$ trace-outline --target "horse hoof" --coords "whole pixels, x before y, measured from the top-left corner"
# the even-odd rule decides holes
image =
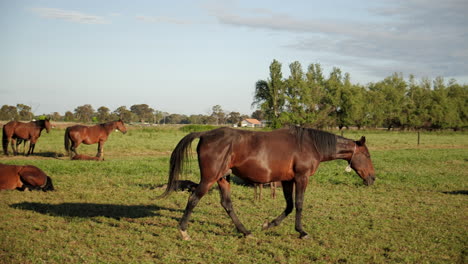
[[[187,232],[188,231],[179,230],[182,236],[182,239],[185,241],[190,241],[191,239]]]
[[[269,229],[270,225],[269,226],[269,222],[265,222],[262,226],[262,230],[266,230]]]
[[[309,238],[308,234],[304,234],[306,235],[302,235],[301,234],[300,239],[305,240],[309,239]]]

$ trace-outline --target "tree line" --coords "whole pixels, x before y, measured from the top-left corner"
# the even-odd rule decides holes
[[[262,110],[271,127],[276,128],[286,125],[299,125],[319,128],[332,127],[357,127],[415,129],[451,129],[458,130],[468,127],[468,85],[460,85],[453,79],[446,83],[442,77],[437,77],[432,81],[426,77],[417,82],[413,75],[409,76],[408,81],[404,79],[401,73],[395,73],[385,78],[381,81],[365,85],[353,84],[349,73],[344,74],[336,66],[326,78],[323,73],[323,69],[320,64],[310,64],[305,72],[298,61],[289,64],[290,76],[283,79],[281,63],[275,60],[270,64],[270,74],[268,79],[256,81],[253,105]]]
[[[127,122],[135,122],[157,124],[210,124],[214,125],[231,124],[237,124],[245,118],[251,118],[247,115],[243,115],[238,112],[230,112],[224,111],[220,105],[216,105],[212,107],[212,113],[207,115],[200,114],[196,115],[171,114],[166,112],[155,110],[146,104],[140,104],[132,105],[129,110],[126,106],[120,106],[112,112],[108,107],[102,106],[96,110],[89,104],[76,107],[73,112],[68,110],[63,116],[57,112],[47,115],[35,116],[31,111],[31,107],[23,104],[17,104],[16,106],[4,105],[0,108],[0,120],[10,120],[29,121],[34,118],[39,119],[47,117],[54,121],[76,122],[89,123],[101,123],[121,119]]]
[[[113,111],[103,105],[96,110],[89,104],[76,107],[73,112],[68,110],[62,117],[57,111],[47,116],[56,121],[82,122],[87,123],[112,121],[120,118],[127,122],[140,122],[160,124],[237,124],[242,120],[249,117],[267,121],[270,127],[277,128],[289,125],[296,125],[320,128],[345,128],[354,127],[416,129],[466,129],[468,125],[468,85],[460,85],[453,78],[446,83],[442,77],[438,77],[433,80],[426,78],[417,81],[412,74],[406,81],[401,73],[394,73],[381,81],[364,85],[351,83],[350,73],[344,73],[336,66],[326,78],[320,64],[310,64],[305,72],[298,61],[289,64],[289,78],[283,78],[282,64],[274,59],[269,68],[269,79],[256,81],[252,106],[258,108],[250,116],[234,112],[224,111],[220,105],[212,106],[212,114],[185,115],[154,110],[146,104],[137,104],[130,107],[121,106]],[[35,118],[29,105],[17,104],[16,106],[4,105],[0,108],[0,120],[30,120]]]

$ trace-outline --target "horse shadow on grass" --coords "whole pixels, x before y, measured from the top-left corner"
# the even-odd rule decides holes
[[[10,205],[10,207],[23,210],[28,210],[48,215],[62,217],[92,218],[101,216],[102,217],[112,218],[118,220],[128,218],[133,218],[131,219],[157,216],[164,217],[169,217],[158,212],[164,210],[174,212],[181,212],[181,210],[162,207],[154,205],[122,205],[108,204],[86,203],[68,203],[54,204],[31,202],[24,202]],[[179,220],[178,218],[174,218],[172,219]]]
[[[455,191],[443,191],[442,193],[446,194],[457,195],[468,195],[468,190],[457,190]]]

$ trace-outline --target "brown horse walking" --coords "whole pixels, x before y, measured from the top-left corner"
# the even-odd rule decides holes
[[[110,133],[116,129],[120,130],[124,135],[127,130],[122,120],[119,120],[91,126],[76,125],[67,128],[65,132],[64,144],[68,155],[72,158],[73,154],[78,155],[76,148],[82,143],[89,145],[92,144],[98,143],[98,151],[96,157],[103,157],[103,147]]]
[[[52,179],[48,176],[41,170],[34,166],[28,165],[24,166],[10,165],[0,164],[0,190],[11,190],[16,189],[22,191],[26,189],[33,190],[38,190],[49,191],[54,190]]]
[[[304,195],[310,176],[314,174],[318,167],[320,162],[341,159],[347,160],[351,166],[363,180],[366,185],[372,185],[375,179],[375,172],[363,136],[359,141],[355,141],[322,131],[305,128],[294,127],[290,129],[281,129],[269,132],[257,132],[224,128],[219,128],[211,131],[190,133],[181,140],[172,153],[170,161],[170,170],[167,189],[160,197],[168,196],[175,188],[183,167],[184,159],[189,155],[191,142],[196,138],[200,139],[197,148],[198,160],[201,176],[201,180],[195,191],[190,196],[184,214],[179,223],[179,229],[184,240],[190,240],[187,230],[188,221],[193,210],[197,204],[215,182],[217,181],[221,195],[221,204],[231,218],[239,232],[246,236],[251,234],[239,220],[234,211],[230,196],[230,184],[226,179],[231,173],[250,182],[257,183],[263,183],[281,181],[286,204],[284,212],[271,222],[264,225],[264,229],[279,225],[286,216],[290,214],[295,206],[296,210],[295,228],[299,233],[301,238],[308,237],[301,224]],[[295,185],[295,202],[292,194]]]
[[[8,156],[8,145],[11,140],[11,146],[13,150],[13,154],[16,155],[18,154],[18,144],[16,144],[16,140],[30,141],[29,149],[27,155],[33,154],[36,142],[40,136],[43,129],[46,129],[47,133],[49,133],[51,126],[49,118],[44,120],[33,121],[26,123],[15,121],[11,121],[3,126],[3,131],[2,142],[4,154]]]

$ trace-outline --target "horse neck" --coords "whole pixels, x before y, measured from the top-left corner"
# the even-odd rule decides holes
[[[116,126],[115,122],[107,122],[109,123],[105,123],[101,125],[106,131],[108,135],[109,134],[114,130],[115,130],[117,126]]]
[[[340,137],[338,137],[336,145],[336,152],[333,154],[328,156],[322,157],[322,161],[327,161],[339,159],[347,160],[347,161],[351,160],[352,156],[355,151],[356,147],[356,143],[352,140]]]

